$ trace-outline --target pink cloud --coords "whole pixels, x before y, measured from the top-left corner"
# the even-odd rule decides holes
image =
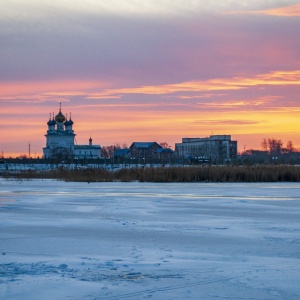
[[[107,82],[92,81],[70,80],[66,80],[64,81],[47,81],[13,82],[0,82],[0,97],[3,98],[9,97],[7,98],[24,98],[29,95],[42,95],[43,97],[64,96],[71,96],[82,95],[82,91],[91,90],[97,88],[103,88],[108,87],[113,85]]]

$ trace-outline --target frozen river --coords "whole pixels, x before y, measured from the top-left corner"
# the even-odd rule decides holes
[[[9,181],[0,178],[0,299],[135,299],[300,299],[300,183],[263,183],[251,184],[195,183],[165,184],[143,183],[69,183],[49,180]]]

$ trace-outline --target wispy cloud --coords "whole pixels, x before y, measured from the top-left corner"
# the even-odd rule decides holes
[[[206,99],[214,97],[215,99],[215,97],[219,97],[219,96],[221,97],[227,95],[224,93],[212,93],[210,94],[193,95],[190,96],[190,95],[177,96],[178,99],[198,99],[202,98]]]
[[[225,14],[246,14],[251,15],[255,14],[262,15],[279,16],[292,17],[296,17],[300,16],[300,3],[297,4],[283,7],[279,7],[271,9],[264,10],[238,11],[234,11],[228,12]]]
[[[246,8],[261,7],[260,0],[243,1],[244,3],[238,0],[223,1],[215,0],[206,1],[206,0],[189,1],[183,0],[145,0],[141,1],[131,0],[96,0],[86,0],[83,2],[79,0],[52,0],[51,2],[44,0],[28,0],[26,1],[7,1],[0,12],[0,15],[7,18],[16,17],[24,19],[29,18],[41,19],[45,18],[45,14],[57,14],[58,10],[63,15],[71,13],[74,14],[99,15],[123,15],[132,16],[136,15],[148,17],[152,15],[160,16],[184,14],[184,13],[188,14],[203,12],[217,12],[229,9],[231,6],[236,7],[248,7]]]
[[[107,89],[97,95],[102,97],[116,95],[134,94],[159,95],[170,94],[182,92],[192,92],[215,91],[238,90],[256,86],[269,85],[300,85],[300,70],[295,70],[293,71],[275,71],[264,74],[260,74],[256,76],[247,78],[248,77],[241,77],[225,78],[213,79],[202,81],[192,81],[177,83],[175,84],[144,86],[133,88]]]
[[[61,81],[50,81],[10,82],[0,82],[0,99],[12,99],[12,98],[21,100],[26,98],[29,95],[41,98],[43,102],[45,98],[56,97],[62,97],[79,96],[86,95],[87,91],[95,89],[103,88],[111,86],[111,84],[103,82],[97,81],[63,80]]]
[[[161,85],[153,85],[123,88],[102,88],[109,85],[101,82],[70,81],[54,82],[31,82],[27,84],[10,83],[0,85],[2,88],[0,94],[0,101],[5,102],[9,101],[14,102],[36,103],[40,102],[57,101],[66,102],[75,97],[88,100],[124,100],[125,96],[133,97],[134,95],[157,96],[171,97],[183,101],[202,99],[209,99],[217,97],[226,97],[226,93],[222,93],[222,91],[235,91],[258,87],[277,86],[295,86],[300,85],[300,70],[295,70],[291,71],[275,71],[250,77],[218,78],[200,81],[189,81],[185,82]],[[221,102],[208,101],[211,106],[215,104],[218,106],[244,106],[249,105],[249,101],[239,100],[233,101]],[[251,101],[251,105],[261,105],[276,98],[276,96],[267,96],[270,98],[261,98]],[[143,99],[143,102],[151,102],[156,100]],[[126,103],[131,103],[127,98]]]
[[[196,120],[195,123],[199,124],[199,123],[203,124],[207,124],[216,125],[214,124],[221,125],[230,125],[234,126],[239,125],[243,126],[244,125],[252,125],[256,124],[265,123],[265,121],[251,120],[232,119],[225,120],[219,119],[205,119],[203,120]]]

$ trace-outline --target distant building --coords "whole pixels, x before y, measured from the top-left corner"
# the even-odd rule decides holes
[[[74,123],[71,117],[71,113],[69,120],[62,114],[60,105],[59,113],[54,117],[54,112],[52,118],[50,113],[50,118],[48,122],[47,121],[48,129],[46,135],[46,147],[43,148],[43,152],[44,158],[48,158],[69,159],[73,158],[77,159],[84,158],[100,158],[100,152],[101,148],[100,145],[93,145],[91,136],[88,145],[75,145],[74,141],[76,135],[72,127]]]
[[[130,158],[133,159],[140,161],[138,162],[143,162],[158,158],[158,149],[162,149],[162,148],[158,143],[154,142],[133,142],[129,149],[130,149]]]
[[[220,162],[224,162],[229,161],[237,157],[237,141],[232,141],[230,135],[211,135],[210,137],[204,138],[182,138],[182,143],[175,143],[175,151],[178,156],[184,158],[198,159],[200,161]]]
[[[118,149],[115,149],[113,155],[114,158],[122,158],[127,159],[125,158],[130,158],[130,149],[128,148],[122,148]]]
[[[168,148],[158,148],[157,150],[159,161],[160,159],[160,162],[168,163],[172,159],[174,155],[174,151],[172,149]]]
[[[89,140],[89,144],[87,145],[74,145],[74,158],[79,159],[91,158],[95,159],[96,158],[100,158],[101,153],[101,149],[100,145],[93,145],[92,143],[92,139],[90,136]]]

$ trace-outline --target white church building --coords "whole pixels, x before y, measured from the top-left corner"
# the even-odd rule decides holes
[[[44,158],[50,158],[69,159],[73,158],[78,159],[95,159],[100,158],[101,149],[100,145],[93,145],[91,136],[89,139],[89,145],[79,145],[75,144],[75,138],[76,134],[74,133],[73,126],[74,122],[71,118],[71,113],[69,120],[62,114],[61,109],[61,103],[60,105],[59,112],[54,118],[54,112],[47,123],[48,129],[46,135],[46,147],[43,148],[43,154]]]

